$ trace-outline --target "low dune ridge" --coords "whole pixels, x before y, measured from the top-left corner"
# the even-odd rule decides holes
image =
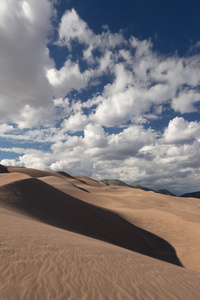
[[[40,178],[41,181],[46,183],[59,190],[64,192],[68,194],[72,193],[75,197],[75,195],[79,196],[80,194],[80,190],[85,192],[89,193],[89,192],[86,188],[80,187],[77,185],[76,185],[77,183],[80,184],[76,179],[69,180],[65,180],[65,179],[53,176],[48,176],[46,177]]]
[[[12,173],[8,173],[4,174],[0,173],[0,186],[6,185],[10,183],[25,179],[30,178],[32,178],[29,175],[21,173],[14,172]]]
[[[12,173],[15,172],[29,175],[30,177],[37,178],[49,176],[52,176],[52,172],[45,171],[31,168],[19,167],[9,166],[11,167],[7,167],[8,172]],[[56,172],[55,171],[54,176],[59,177],[64,176],[58,172]],[[67,174],[66,172],[65,174]]]
[[[105,185],[105,184],[101,182],[90,178],[86,176],[81,175],[83,176],[78,175],[80,176],[75,176],[75,178],[84,183],[90,186],[97,187],[104,187]]]
[[[200,242],[200,204],[198,199],[173,197],[127,187],[109,186],[85,176],[72,176],[63,172],[50,172],[16,167],[7,167],[9,173],[0,174],[0,202],[1,242],[0,255],[2,263],[0,289],[1,299],[131,299],[199,299],[200,289],[200,258],[199,254]]]

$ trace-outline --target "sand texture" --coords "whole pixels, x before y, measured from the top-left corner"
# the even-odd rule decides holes
[[[107,186],[100,182],[84,176],[71,176],[64,172],[49,172],[25,168],[13,167],[7,167],[9,173],[0,173],[0,255],[1,260],[0,275],[0,299],[4,300],[21,299],[27,300],[66,299],[103,299],[142,299],[149,300],[153,299],[200,300],[200,200],[193,198],[182,198],[154,193],[128,187],[112,186]]]

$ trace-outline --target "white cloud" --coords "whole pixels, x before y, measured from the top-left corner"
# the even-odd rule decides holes
[[[123,159],[131,156],[135,156],[141,148],[147,144],[155,142],[154,141],[154,132],[149,129],[150,130],[146,130],[141,126],[130,126],[129,128],[125,129],[120,133],[118,134],[114,134],[110,135],[108,139],[109,141],[109,153],[105,155],[107,156],[111,159]]]
[[[79,67],[78,63],[74,63],[68,59],[60,70],[55,69],[57,68],[52,68],[47,71],[47,77],[51,85],[53,86],[54,90],[54,96],[57,97],[65,97],[71,90],[75,89],[78,91],[87,86],[88,78],[87,79],[87,74],[81,73]]]
[[[13,128],[12,125],[3,124],[1,125],[0,126],[0,137],[4,138],[6,140],[12,141],[13,143],[17,141],[29,143],[43,143],[41,144],[47,143],[45,144],[53,143],[64,140],[66,140],[67,136],[65,133],[65,130],[59,129],[61,128],[51,127],[39,129],[30,129],[22,130],[17,128]]]
[[[148,185],[157,189],[164,186],[166,188],[178,194],[184,193],[185,192],[199,189],[200,172],[200,155],[198,150],[200,145],[198,141],[188,144],[180,144],[174,145],[166,144],[162,145],[162,140],[151,149],[150,150],[141,150],[146,158],[147,153],[151,154],[151,158],[148,162],[146,159],[137,160],[136,158],[133,163],[137,166],[139,170],[143,170],[144,174],[139,178],[141,183]]]
[[[136,156],[141,148],[145,145],[154,142],[155,137],[153,131],[144,129],[143,126],[131,126],[125,129],[118,134],[105,135],[104,130],[100,126],[94,125],[89,126],[89,135],[86,134],[84,141],[88,142],[89,147],[87,147],[86,153],[92,156],[95,160],[100,159],[101,161],[110,160],[123,160],[127,158],[132,156]]]
[[[0,135],[2,135],[6,133],[14,131],[14,127],[11,125],[9,125],[5,123],[1,124],[0,125]]]
[[[89,28],[86,22],[82,20],[74,9],[70,10],[72,11],[66,11],[61,20],[59,30],[59,39],[58,43],[62,45],[67,45],[71,50],[71,42],[72,40],[76,40],[82,43],[89,45],[92,39],[93,39],[94,33]]]
[[[22,166],[23,168],[24,164],[19,161],[18,161],[14,159],[4,159],[0,161],[0,164],[7,166]]]
[[[198,122],[189,122],[185,120],[181,117],[177,117],[170,121],[168,126],[165,130],[163,136],[165,142],[168,143],[174,144],[185,143],[189,143],[194,141],[195,139],[200,138],[200,123]]]
[[[27,1],[23,1],[21,4],[21,6],[23,10],[25,16],[29,21],[29,22],[33,23],[34,21],[34,17],[30,6],[28,2]]]
[[[170,86],[166,84],[161,84],[159,83],[151,87],[145,92],[144,93],[144,97],[146,102],[149,101],[150,103],[155,105],[167,103],[173,96],[174,94],[174,89]]]
[[[107,143],[107,139],[105,135],[104,129],[98,124],[89,124],[85,127],[84,132],[84,142],[86,143],[87,147],[96,148],[102,148],[106,147]]]
[[[115,94],[120,93],[125,91],[129,85],[133,85],[134,81],[133,74],[129,70],[125,69],[125,66],[121,63],[119,63],[114,66],[115,81],[111,84],[107,84],[109,85],[105,86],[104,93],[105,96],[109,96]]]
[[[114,62],[112,58],[112,52],[110,50],[106,49],[104,55],[102,55],[99,59],[99,70],[100,74],[104,72],[109,72],[113,67],[114,69]]]
[[[60,168],[73,175],[78,174],[84,174],[100,180],[104,178],[117,178],[130,183],[137,183],[148,187],[157,189],[163,187],[179,194],[188,191],[188,187],[192,190],[198,189],[200,177],[200,165],[199,142],[198,138],[194,139],[188,143],[187,136],[187,127],[194,137],[198,137],[197,130],[198,125],[190,124],[184,121],[181,129],[188,144],[173,141],[173,144],[168,144],[161,138],[156,138],[156,133],[141,126],[132,126],[117,134],[106,135],[102,127],[96,124],[89,124],[85,132],[85,136],[65,136],[66,141],[62,142],[59,138],[53,142],[50,150],[44,151],[35,149],[19,148],[1,148],[0,151],[6,151],[13,152],[20,155],[16,161],[3,161],[0,163],[11,164],[56,171]]]
[[[143,115],[150,110],[151,105],[150,101],[145,101],[143,91],[137,89],[132,86],[128,86],[123,92],[119,92],[110,96],[106,97],[101,97],[101,103],[99,104],[93,117],[98,122],[103,125],[110,127],[118,125],[125,123],[130,120],[134,121],[139,119],[137,118]]]
[[[32,154],[24,154],[24,155],[19,157],[20,161],[20,163],[28,168],[34,168],[42,170],[47,169],[46,159],[44,153],[43,154],[43,159],[41,159],[42,157],[41,155],[37,154],[36,155]],[[50,161],[49,156],[48,158],[48,164]]]
[[[89,61],[93,59],[92,51],[97,48],[103,52],[107,49],[112,49],[118,45],[125,43],[122,33],[114,33],[116,34],[111,33],[107,27],[105,29],[101,34],[97,35],[90,29],[85,21],[81,19],[75,10],[71,8],[71,10],[66,11],[61,20],[59,28],[59,39],[57,43],[62,46],[67,46],[71,51],[72,47],[72,42],[74,41],[85,45],[84,58]]]
[[[97,106],[90,113],[88,119],[105,126],[121,125],[127,122],[146,122],[146,117],[155,119],[164,104],[171,103],[173,109],[182,113],[196,111],[195,105],[200,102],[199,92],[196,88],[200,82],[200,56],[195,56],[186,58],[172,57],[165,58],[154,53],[152,42],[148,40],[141,40],[131,37],[129,41],[125,41],[122,33],[111,33],[107,27],[101,34],[95,34],[79,16],[75,10],[66,11],[61,20],[58,32],[59,36],[58,45],[63,47],[67,46],[72,49],[73,40],[85,45],[79,61],[73,62],[70,55],[58,71],[50,59],[46,46],[48,34],[51,28],[50,19],[52,15],[52,8],[48,0],[36,1],[31,0],[18,2],[10,0],[2,5],[0,26],[2,30],[0,34],[1,49],[0,62],[2,73],[0,79],[0,104],[2,108],[1,113],[2,122],[7,121],[14,122],[22,128],[52,124],[54,118],[58,120],[67,117],[79,107],[79,113],[83,114],[82,109],[93,103]],[[94,96],[83,103],[72,101],[72,105],[60,110],[53,110],[52,96],[63,98],[73,90],[80,92],[87,90],[95,84],[101,83],[100,77],[106,74],[110,79],[102,86],[103,91],[98,96]],[[81,72],[80,60],[86,58],[95,62],[94,66],[85,64],[85,70]],[[100,54],[95,57],[93,49],[98,49]],[[77,117],[73,116],[68,122],[70,124]],[[84,127],[88,122],[80,122]],[[183,86],[187,84],[187,89]]]
[[[136,52],[136,57],[139,58],[147,56],[152,55],[152,54],[151,50],[153,45],[151,41],[152,40],[144,40],[142,41],[132,36],[130,39],[130,43],[133,48],[135,48]]]
[[[172,103],[172,107],[174,110],[183,114],[184,113],[196,112],[199,110],[193,105],[196,103],[200,101],[200,93],[196,91],[192,90],[184,89],[179,93],[177,97],[174,97]]]
[[[86,115],[82,114],[79,112],[75,113],[77,114],[72,115],[67,119],[63,121],[62,126],[65,131],[73,131],[71,132],[83,131],[86,126],[89,122],[89,121]]]
[[[52,90],[46,77],[46,66],[52,64],[46,49],[47,35],[51,28],[50,18],[52,13],[51,3],[46,0],[32,0],[22,1],[9,0],[5,1],[0,1],[4,3],[0,12],[0,100],[1,109],[0,114],[1,121],[19,122],[19,116],[26,105],[34,109],[45,107],[51,107]],[[24,126],[30,121],[24,116]],[[34,116],[37,120],[37,115]]]
[[[17,124],[20,129],[27,128],[37,127],[39,125],[45,126],[49,123],[46,124],[45,117],[47,114],[49,119],[50,113],[46,111],[46,108],[40,107],[39,108],[33,107],[27,104],[25,104],[23,108],[21,110],[18,115],[13,114],[12,117],[13,122]]]
[[[51,170],[63,169],[73,175],[82,173],[98,179],[106,177],[115,178],[156,188],[164,187],[176,192],[186,190],[190,185],[192,189],[199,186],[200,174],[199,134],[200,123],[187,121],[180,117],[172,118],[163,134],[151,128],[151,121],[161,117],[166,105],[175,112],[184,113],[197,112],[200,99],[199,95],[200,75],[200,55],[183,58],[173,55],[165,57],[155,52],[151,40],[140,40],[133,37],[126,41],[122,33],[111,33],[108,27],[104,27],[102,33],[96,35],[74,9],[66,11],[61,20],[58,30],[58,40],[52,47],[69,47],[66,53],[70,53],[58,70],[50,56],[47,37],[51,32],[51,18],[54,12],[50,2],[46,0],[10,0],[4,1],[0,0],[0,119],[0,135],[4,143],[9,140],[10,143],[20,142],[22,147],[0,148],[2,152],[16,153],[17,159],[2,159],[1,163]],[[31,148],[35,142],[45,145],[46,151]],[[29,149],[26,143],[31,143]]]
[[[81,160],[77,160],[71,161],[63,159],[58,162],[54,163],[51,165],[51,169],[52,171],[56,171],[65,169],[66,170],[71,170],[71,174],[76,175],[84,174],[86,176],[90,176],[90,175],[93,171],[93,164],[91,161]]]
[[[194,92],[194,87],[199,84],[200,73],[199,69],[200,61],[200,56],[195,56],[187,58],[180,58],[176,56],[164,57],[153,51],[153,45],[151,40],[141,40],[131,37],[129,41],[125,41],[121,33],[112,34],[107,27],[101,34],[96,34],[88,27],[87,23],[80,18],[75,10],[73,9],[64,14],[60,24],[58,45],[67,46],[71,51],[75,40],[78,44],[84,44],[81,59],[87,59],[89,64],[84,71],[80,72],[79,63],[72,63],[69,58],[60,70],[52,68],[48,71],[47,76],[54,90],[54,95],[62,97],[74,88],[78,91],[87,90],[95,83],[101,83],[100,77],[104,75],[109,76],[111,80],[104,84],[103,90],[100,94],[79,105],[79,114],[84,107],[90,107],[93,102],[96,106],[87,118],[104,126],[118,126],[130,121],[134,123],[147,122],[146,120],[155,119],[162,111],[162,105],[170,104],[173,109],[182,113],[195,111],[194,103],[199,103],[198,91]],[[95,56],[93,53],[93,49],[98,49],[99,55]],[[189,85],[186,92],[184,85]],[[73,106],[78,105],[73,102]]]

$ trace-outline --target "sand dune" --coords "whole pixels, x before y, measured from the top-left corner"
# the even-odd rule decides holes
[[[7,167],[8,172],[13,173],[13,172],[18,173],[26,174],[31,177],[36,178],[44,177],[48,176],[52,176],[52,175],[59,178],[69,178],[73,179],[74,177],[70,175],[65,172],[50,172],[36,169],[20,167],[9,166],[11,167]]]
[[[14,173],[10,173],[0,174],[0,186],[1,186],[17,181],[29,178],[31,177],[29,175],[15,172]]]
[[[97,187],[105,187],[105,183],[104,185],[103,183],[90,178],[86,176],[75,176],[75,178],[84,183],[85,183],[90,186]]]
[[[183,198],[177,198],[125,187],[108,186],[84,176],[73,177],[66,173],[54,173],[31,169],[8,167],[10,173],[0,174],[0,202],[1,242],[0,255],[2,264],[0,269],[1,275],[0,289],[1,299],[175,299],[199,299],[200,291],[200,263],[199,254],[200,240],[199,236],[200,222],[200,204],[198,199]]]
[[[7,204],[11,205],[28,213],[33,217],[54,226],[75,232],[111,243],[122,247],[134,251],[176,264],[181,265],[176,255],[174,250],[167,242],[156,236],[131,224],[116,214],[112,212],[85,202],[64,193],[34,178],[17,181],[1,188],[0,193],[0,198],[4,200],[4,205]],[[5,193],[7,197],[5,198]]]

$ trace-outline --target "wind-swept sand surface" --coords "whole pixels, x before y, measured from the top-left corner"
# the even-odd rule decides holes
[[[63,172],[56,173],[24,168],[8,167],[10,173],[0,174],[0,226],[1,230],[0,241],[0,252],[1,262],[0,299],[112,299],[199,299],[200,291],[200,199],[172,197],[127,187],[107,186],[95,180],[82,176],[73,177]]]

